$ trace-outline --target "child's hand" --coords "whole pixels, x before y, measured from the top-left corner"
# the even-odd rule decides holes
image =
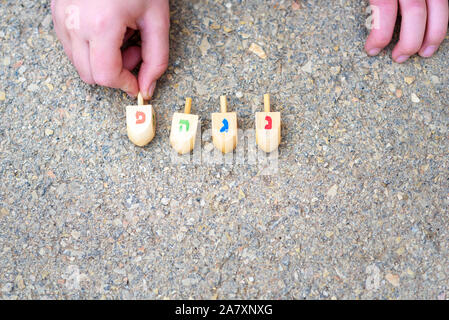
[[[137,95],[140,89],[146,100],[150,98],[153,94],[157,79],[164,73],[168,65],[169,47],[169,0],[52,0],[52,10],[54,23],[57,35],[60,39],[69,58],[73,63],[84,81],[90,84],[96,84],[121,89],[133,96]],[[129,34],[130,29],[141,30],[142,48],[134,46],[121,51],[124,40],[125,34]],[[143,61],[139,74],[138,79],[129,71],[136,67],[142,59]]]
[[[448,28],[448,0],[370,0],[371,5],[377,7],[373,9],[373,13],[378,10],[378,20],[375,19],[376,14],[373,15],[374,20],[374,24],[378,23],[378,28],[373,28],[367,40],[365,47],[368,54],[373,56],[377,54],[390,43],[393,33],[397,17],[398,7],[402,16],[402,20],[400,34],[400,39],[393,51],[392,55],[394,60],[400,64],[416,53],[423,57],[431,57],[436,51],[444,39]]]

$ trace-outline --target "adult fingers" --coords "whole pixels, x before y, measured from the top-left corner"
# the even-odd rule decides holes
[[[399,0],[400,4],[402,19],[400,35],[400,39],[393,51],[392,55],[394,60],[399,63],[403,63],[412,55],[418,52],[422,45],[426,29],[427,13],[427,9],[425,0]]]
[[[103,30],[95,33],[99,36],[90,41],[90,56],[92,75],[96,83],[100,85],[115,88],[119,88],[126,92],[132,96],[137,96],[139,90],[136,77],[128,70],[123,67],[123,62],[122,53],[120,49],[122,44],[124,35],[126,31],[126,27],[120,27],[117,22],[111,23],[106,19],[98,23]]]
[[[89,84],[94,84],[95,82],[91,72],[90,55],[88,42],[80,39],[75,38],[72,42],[72,54],[73,62],[79,74],[81,79],[85,82]]]
[[[425,33],[424,41],[420,50],[419,53],[422,57],[431,57],[435,52],[443,41],[446,35],[448,26],[449,6],[447,0],[427,0],[427,9],[428,13],[426,35]]]
[[[365,49],[368,54],[372,56],[376,55],[389,44],[392,38],[397,17],[398,8],[398,4],[396,0],[370,0],[371,9],[371,13],[373,21],[372,28],[365,45]]]
[[[156,82],[167,69],[169,56],[169,29],[170,25],[169,18],[169,6],[167,0],[162,0],[155,2],[145,15],[139,26],[141,31],[142,45],[142,56],[143,62],[138,76],[140,89],[144,98],[148,100],[152,97],[156,86]]]

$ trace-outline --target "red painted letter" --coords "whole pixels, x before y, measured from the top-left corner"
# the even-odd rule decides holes
[[[265,119],[268,122],[266,126],[265,127],[266,130],[268,130],[272,129],[272,118],[270,116],[266,116]]]
[[[141,124],[145,122],[146,118],[145,113],[143,112],[138,111],[137,113],[136,111],[136,124]]]

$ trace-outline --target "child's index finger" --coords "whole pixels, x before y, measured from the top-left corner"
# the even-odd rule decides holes
[[[126,26],[119,27],[117,23],[115,26],[111,25],[108,29],[96,34],[94,38],[90,42],[90,56],[92,77],[97,84],[113,88],[119,88],[133,96],[137,96],[139,90],[136,77],[128,70],[123,67],[123,59],[121,49],[122,42],[126,31]]]
[[[138,76],[140,89],[145,99],[150,99],[153,94],[156,82],[167,69],[169,56],[169,29],[170,25],[168,11],[168,1],[157,1],[145,15],[139,26],[141,32],[142,46],[142,56],[143,62]]]

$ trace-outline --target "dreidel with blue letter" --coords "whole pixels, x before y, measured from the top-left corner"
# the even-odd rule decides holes
[[[281,121],[280,112],[270,112],[270,95],[265,93],[264,98],[264,112],[256,112],[256,142],[260,149],[268,153],[273,151],[277,149],[281,141]]]
[[[151,105],[146,105],[141,93],[138,94],[138,106],[127,106],[126,111],[127,133],[130,140],[136,145],[142,147],[146,145],[151,142],[155,135],[156,127],[156,121],[154,109]]]
[[[185,154],[189,153],[194,149],[196,136],[198,125],[198,116],[190,114],[191,111],[192,99],[187,97],[186,101],[184,113],[175,113],[173,117],[171,129],[170,139],[170,143],[173,148],[180,154]]]
[[[227,112],[227,96],[220,96],[221,113],[212,113],[212,135],[213,143],[216,148],[224,153],[232,152],[236,148],[237,142],[237,116],[235,112]]]

